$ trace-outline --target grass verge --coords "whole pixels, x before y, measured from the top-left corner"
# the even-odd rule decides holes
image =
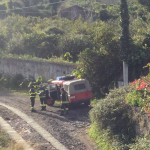
[[[91,126],[90,130],[89,131],[89,135],[96,144],[97,144],[98,148],[102,149],[103,150],[113,150],[113,147],[112,149],[110,142],[111,144],[111,140],[107,140],[109,139],[106,134],[108,133],[106,132],[105,134],[103,130],[103,132],[99,130],[98,125],[95,123],[94,122]]]
[[[47,59],[37,57],[30,55],[24,55],[10,54],[1,54],[1,57],[4,58],[9,58],[18,59],[25,60],[40,61],[49,62],[62,64],[75,65],[73,62],[70,62],[61,58],[62,57],[54,57]]]
[[[8,134],[4,131],[1,129],[0,130],[0,150],[23,150],[23,147],[19,144],[15,143],[14,141],[10,139]]]

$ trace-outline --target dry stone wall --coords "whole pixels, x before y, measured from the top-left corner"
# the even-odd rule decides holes
[[[28,78],[31,77],[35,79],[40,76],[43,76],[44,80],[54,79],[58,76],[64,76],[71,73],[76,67],[76,65],[74,64],[60,63],[52,62],[42,61],[26,60],[10,58],[1,58],[0,61],[0,73],[4,75],[11,75],[22,74],[23,76]]]

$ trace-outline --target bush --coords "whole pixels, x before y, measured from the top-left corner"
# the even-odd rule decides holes
[[[21,74],[17,74],[12,76],[8,75],[10,76],[5,76],[0,78],[0,87],[6,89],[11,89],[15,90],[18,89],[16,90],[20,89],[24,90],[28,88],[29,83],[35,81],[31,78],[24,78]]]
[[[8,137],[4,131],[0,130],[0,147],[7,147],[9,142],[9,138]]]
[[[7,77],[2,77],[0,80],[0,87],[3,88],[7,88],[9,86],[9,82]]]
[[[108,135],[107,137],[107,132],[105,131],[100,131],[97,124],[96,123],[92,124],[92,125],[89,131],[89,136],[93,139],[94,139],[96,144],[97,144],[100,149],[105,150],[113,150],[111,144],[111,139],[110,141]]]
[[[10,82],[9,83],[10,87],[15,88],[19,88],[19,86],[23,80],[24,78],[22,74],[19,74],[15,75],[10,78]]]
[[[137,139],[136,143],[131,145],[130,148],[130,150],[147,150],[148,148],[149,146],[150,148],[150,142],[148,138],[149,137],[145,137]]]
[[[34,79],[32,78],[24,78],[22,82],[21,82],[19,86],[23,89],[27,89],[29,85],[29,83],[34,82]]]
[[[106,97],[106,98],[98,102],[96,106],[90,111],[90,116],[92,123],[93,126],[91,130],[95,131],[94,132],[90,132],[90,136],[95,138],[94,139],[98,144],[101,149],[101,150],[105,150],[107,148],[103,148],[103,144],[102,140],[98,140],[100,135],[100,138],[104,133],[108,136],[104,136],[108,139],[106,139],[106,145],[110,145],[111,144],[113,149],[118,149],[116,150],[124,149],[122,150],[129,149],[128,144],[132,143],[133,142],[136,135],[135,134],[135,123],[132,118],[133,118],[133,115],[131,110],[131,106],[128,104],[126,104],[125,98],[128,93],[133,91],[135,89],[131,86],[127,86],[129,87],[125,87],[111,91]]]
[[[21,88],[19,86],[23,80],[24,78],[21,74],[17,74],[12,76],[9,75],[5,76],[0,79],[0,84],[1,88],[3,88],[16,89]]]
[[[145,101],[143,101],[142,96],[143,96],[141,92],[136,90],[135,90],[132,92],[128,93],[127,98],[126,96],[126,100],[129,104],[130,102],[133,106],[137,106],[142,107],[145,105]]]

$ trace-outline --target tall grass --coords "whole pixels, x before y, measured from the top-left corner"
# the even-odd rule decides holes
[[[12,140],[11,140],[6,132],[0,129],[0,150],[23,150],[23,149],[22,145],[16,143]]]
[[[113,150],[112,146],[111,145],[111,140],[108,139],[110,138],[106,135],[107,133],[107,131],[105,131],[99,130],[98,125],[95,123],[93,123],[89,131],[89,135],[92,139],[97,145],[99,149],[100,147],[100,150]]]
[[[1,53],[0,56],[2,58],[12,58],[17,59],[30,60],[39,61],[43,61],[57,63],[61,63],[62,65],[62,63],[66,64],[70,64],[70,65],[74,63],[72,62],[68,62],[70,61],[65,60],[61,57],[57,57],[53,56],[52,58],[45,59],[47,58],[41,58],[31,55],[24,54],[24,55],[10,54]]]

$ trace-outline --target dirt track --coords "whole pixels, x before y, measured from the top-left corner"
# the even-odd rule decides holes
[[[69,111],[69,115],[63,116],[64,117],[59,116],[60,110],[60,106],[55,104],[54,107],[51,107],[47,106],[47,110],[46,112],[40,111],[40,102],[37,100],[35,105],[36,113],[31,113],[30,110],[30,101],[28,96],[24,95],[17,95],[8,93],[1,91],[0,94],[0,101],[6,104],[16,108],[27,114],[29,116],[33,118],[37,123],[43,127],[49,132],[58,140],[70,150],[97,150],[96,146],[93,143],[87,134],[87,129],[89,128],[90,122],[88,115],[89,110],[90,111],[91,107],[85,107],[81,105],[80,107],[73,109]],[[20,118],[10,112],[6,109],[1,107],[0,110],[0,114],[1,116],[6,118],[3,119],[8,119],[8,123],[12,125],[19,133],[19,126],[21,132],[23,128],[27,129],[22,133],[29,133],[23,135],[25,140],[30,139],[30,143],[34,148],[35,146],[35,150],[47,150],[56,149],[51,146],[51,144],[46,142],[40,135],[35,132]]]

